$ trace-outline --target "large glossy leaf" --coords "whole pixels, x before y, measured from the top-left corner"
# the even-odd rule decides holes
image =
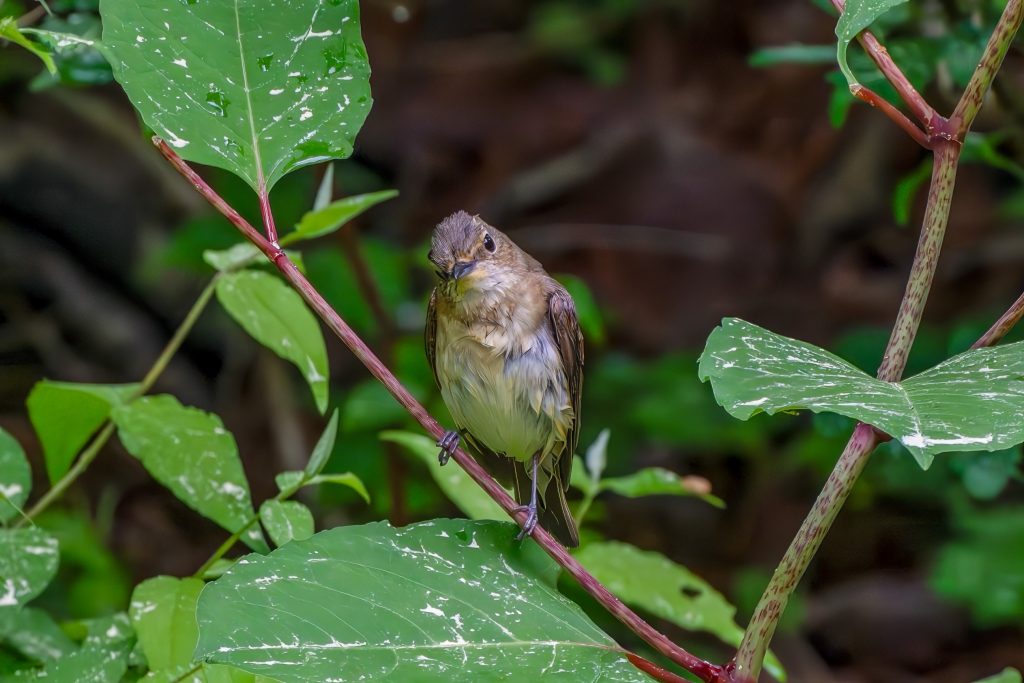
[[[845,7],[836,24],[835,32],[837,36],[837,60],[842,71],[851,87],[858,83],[857,79],[847,61],[847,50],[850,43],[862,31],[866,29],[880,16],[891,9],[908,1],[906,0],[846,0]]]
[[[169,489],[188,506],[232,532],[239,530],[248,523],[254,515],[249,489],[234,439],[216,415],[182,405],[172,396],[163,395],[144,398],[116,409],[113,414],[121,440],[127,450],[139,459],[154,478]],[[269,550],[258,528],[254,524],[241,536],[242,540],[253,549],[265,552]]]
[[[24,529],[0,529],[0,615],[6,612],[16,610],[41,593],[56,573],[59,561],[58,544],[54,538],[38,528],[26,528]]]
[[[269,188],[286,173],[301,166],[351,155],[354,138],[370,109],[369,64],[360,34],[358,0],[267,0],[257,3],[222,0],[167,2],[156,0],[102,0],[103,37],[116,77],[148,125],[186,159],[227,169],[245,179],[254,189]]]
[[[107,418],[112,408],[127,402],[139,388],[137,384],[113,385],[81,384],[43,380],[34,386],[26,402],[30,419],[42,444],[46,463],[47,472],[51,482],[55,482],[67,472],[76,455]]]
[[[218,299],[231,316],[256,340],[296,366],[308,383],[320,413],[326,411],[328,394],[328,365],[325,343],[318,322],[297,293],[274,275],[254,270],[245,270],[222,276],[217,282],[216,291]]]
[[[735,609],[725,598],[705,581],[684,567],[669,560],[659,553],[641,550],[628,544],[617,542],[589,543],[575,553],[576,559],[603,584],[625,603],[638,607],[687,629],[712,633],[731,645],[738,646],[744,632],[734,621]],[[765,661],[766,669],[779,680],[785,680],[785,673],[776,657],[770,652]]]
[[[508,520],[508,516],[494,500],[470,478],[463,469],[453,462],[441,467],[438,460],[439,447],[434,440],[421,434],[395,430],[380,432],[380,439],[402,445],[419,458],[429,470],[435,481],[448,498],[466,515],[472,519]]]
[[[335,528],[287,545],[266,556],[247,556],[201,593],[198,614],[200,634],[197,656],[272,676],[285,683],[308,683],[335,680],[495,681],[502,680],[575,681],[649,681],[620,655],[612,641],[551,583],[553,564],[533,543],[517,544],[514,524],[438,520],[397,529],[383,523]]]
[[[965,352],[902,382],[890,383],[873,378],[842,359],[811,344],[787,338],[738,319],[727,319],[711,333],[699,365],[700,379],[711,382],[717,401],[733,416],[743,420],[759,412],[773,413],[800,409],[838,413],[878,427],[908,448],[922,467],[927,468],[937,453],[952,451],[1000,450],[1024,442],[1024,342]]]
[[[31,471],[23,450],[19,443],[7,432],[0,427],[0,522],[6,521],[18,515],[20,510],[27,499],[31,490]]]

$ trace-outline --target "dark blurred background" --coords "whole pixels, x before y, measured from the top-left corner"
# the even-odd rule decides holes
[[[843,445],[851,424],[834,416],[779,416],[742,423],[729,419],[697,379],[695,361],[708,334],[723,316],[739,316],[780,333],[823,345],[874,373],[901,297],[923,205],[927,155],[880,113],[848,102],[828,63],[786,63],[761,50],[789,44],[830,45],[835,18],[809,0],[492,0],[485,2],[372,0],[361,4],[375,103],[350,160],[335,164],[335,196],[395,187],[401,194],[305,252],[308,275],[436,414],[444,415],[423,358],[420,333],[431,277],[424,246],[435,223],[458,208],[480,213],[556,273],[567,275],[580,302],[588,339],[582,445],[609,427],[609,472],[619,474],[654,465],[706,479],[728,506],[724,511],[684,498],[600,499],[595,530],[666,554],[706,578],[736,604],[743,625]],[[38,492],[45,489],[41,457],[23,404],[35,381],[132,382],[143,375],[210,276],[201,251],[228,246],[238,238],[154,151],[120,88],[105,81],[102,63],[64,64],[62,85],[41,79],[35,58],[9,47],[0,50],[0,423],[31,451]],[[795,681],[968,681],[1024,662],[1024,510],[1018,450],[1003,453],[945,456],[925,473],[896,445],[876,453],[799,589],[774,645]],[[1015,48],[976,127],[984,132],[959,172],[946,245],[909,373],[966,348],[1024,288],[1024,197],[1020,165],[1022,54]],[[62,533],[62,580],[44,598],[71,617],[122,607],[134,581],[160,573],[188,575],[224,540],[223,532],[179,503],[114,443],[45,522]],[[302,464],[323,424],[295,370],[260,347],[213,305],[155,388],[220,415],[236,437],[257,501],[274,494],[273,473]],[[378,431],[410,423],[339,342],[331,338],[332,399],[342,410],[342,433],[329,468],[359,473],[374,495],[370,509],[340,488],[310,493],[320,527],[387,517],[396,523],[456,513],[419,463],[379,442]],[[951,0],[912,3],[880,29],[937,109],[949,112],[998,12],[998,2]],[[311,205],[323,167],[293,173],[272,194],[279,226],[293,224]],[[203,169],[210,181],[248,216],[259,216],[249,188],[221,171]],[[57,4],[62,21],[95,31],[95,2]],[[721,660],[729,648],[666,628],[681,641]],[[7,2],[5,14],[36,11]]]

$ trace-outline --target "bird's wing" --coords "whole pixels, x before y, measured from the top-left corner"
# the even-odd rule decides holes
[[[584,342],[573,300],[566,289],[555,282],[548,303],[548,316],[567,382],[569,396],[575,416],[566,438],[566,449],[559,461],[558,466],[562,486],[567,489],[570,478],[572,458],[577,446],[579,435],[580,413],[583,376],[584,350]]]
[[[437,320],[436,300],[438,295],[436,287],[432,293],[428,304],[424,335],[425,349],[428,362],[437,386],[440,390],[440,383],[436,368],[436,342]]]

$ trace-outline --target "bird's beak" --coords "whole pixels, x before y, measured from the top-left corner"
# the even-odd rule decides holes
[[[455,263],[451,271],[451,276],[456,280],[471,272],[476,267],[476,261],[460,261]]]

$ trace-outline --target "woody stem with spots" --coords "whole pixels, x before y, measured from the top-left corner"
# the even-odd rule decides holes
[[[858,36],[862,45],[928,132],[925,146],[933,150],[933,168],[921,233],[904,296],[877,374],[879,379],[892,382],[900,381],[919,327],[933,280],[947,224],[962,142],[1003,59],[1024,18],[1024,0],[1010,0],[952,117],[948,119],[937,114],[910,84],[884,48],[869,31]],[[881,435],[869,425],[858,424],[812,509],[798,531],[760,600],[734,659],[726,668],[729,680],[735,683],[751,683],[758,678],[766,651],[790,596],[803,575],[876,446],[887,435]],[[974,348],[996,344],[1024,314],[1023,294],[976,344]],[[881,108],[921,144],[922,140],[917,130],[899,111],[890,106]],[[842,12],[843,0],[833,0],[833,4]]]

